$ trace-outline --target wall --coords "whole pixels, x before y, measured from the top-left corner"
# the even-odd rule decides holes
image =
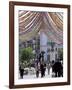
[[[9,90],[8,86],[9,74],[9,0],[0,0],[0,90]],[[24,89],[24,90],[45,90],[43,89],[48,90],[50,90],[48,89],[53,90],[72,90],[72,82],[70,86],[61,86],[47,87],[34,88]],[[39,1],[36,0],[29,0],[34,2],[50,3],[54,3],[67,4],[71,4],[71,11],[72,9],[72,0],[37,0]],[[21,0],[22,1],[30,1],[28,0]],[[23,89],[19,89],[19,90],[23,90]],[[19,0],[17,0],[17,1],[21,1]],[[72,16],[72,11],[71,14]],[[71,78],[72,80],[72,75]],[[72,51],[72,48],[71,49]],[[72,62],[71,63],[72,65]],[[72,69],[72,66],[71,67]]]

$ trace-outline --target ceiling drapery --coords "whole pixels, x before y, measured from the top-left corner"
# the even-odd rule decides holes
[[[22,11],[24,10],[21,11],[20,9],[19,14],[19,37],[21,41],[29,40],[37,35],[39,31],[40,31],[44,32],[47,36],[49,40],[54,41],[59,44],[61,43],[62,45],[63,41],[63,13],[59,12],[41,12],[27,11]]]

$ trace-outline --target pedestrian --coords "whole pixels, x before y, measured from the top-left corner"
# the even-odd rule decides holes
[[[39,63],[37,61],[35,66],[36,74],[37,79],[39,76]]]
[[[63,67],[60,61],[57,60],[53,66],[55,74],[55,77],[61,77],[63,73]]]
[[[45,75],[46,67],[46,63],[44,63],[44,77]]]
[[[41,77],[44,77],[45,76],[46,66],[46,65],[43,60],[42,60],[40,64],[40,65]]]
[[[55,75],[55,71],[54,67],[55,61],[53,59],[51,63],[52,73],[52,77],[56,76]]]
[[[50,61],[47,65],[48,73],[49,76],[50,74],[50,67],[51,69]]]
[[[23,79],[24,70],[21,66],[19,67],[20,75],[21,79]]]
[[[40,68],[41,72],[41,77],[45,76],[44,75],[44,66],[41,62]]]
[[[52,60],[51,64],[52,70],[52,74],[54,71],[54,67],[53,66],[55,62],[56,61]]]

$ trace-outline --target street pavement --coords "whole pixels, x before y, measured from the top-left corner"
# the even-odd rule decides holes
[[[37,77],[36,78],[36,74],[31,74],[33,75],[29,74],[28,75],[24,75],[23,78],[24,79],[33,79],[37,78]],[[48,78],[52,77],[52,70],[50,70],[50,74],[48,76],[48,70],[46,68],[45,75],[43,78]],[[41,73],[39,73],[39,77],[38,78],[40,78],[41,78]],[[20,76],[19,77],[20,79]]]

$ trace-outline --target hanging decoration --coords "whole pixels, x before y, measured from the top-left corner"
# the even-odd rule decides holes
[[[59,44],[61,43],[62,45],[63,41],[63,13],[61,12],[40,12],[30,11],[26,11],[20,10],[19,13],[19,37],[21,41],[24,41],[29,40],[35,36],[36,36],[39,31],[40,31],[44,32],[47,36],[49,40],[53,41]]]

